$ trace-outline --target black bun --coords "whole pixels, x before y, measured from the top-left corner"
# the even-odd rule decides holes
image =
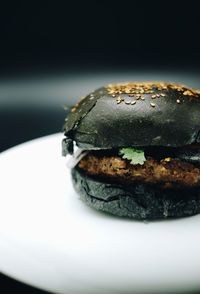
[[[77,104],[72,110],[67,119],[64,129],[68,142],[75,141],[78,146],[84,149],[104,148],[108,148],[128,146],[145,146],[154,145],[173,146],[175,147],[190,144],[196,142],[200,142],[200,91],[195,91],[180,85],[163,83],[126,83],[120,84],[110,85],[97,90],[86,97]]]
[[[74,187],[81,197],[89,206],[94,208],[97,210],[106,212],[115,215],[123,217],[128,217],[140,220],[149,220],[176,217],[181,217],[194,215],[200,212],[200,188],[190,189],[165,189],[161,190],[157,185],[151,186],[144,183],[135,183],[128,185],[124,185],[114,184],[98,180],[88,176],[77,168],[73,168],[72,171],[72,176]]]

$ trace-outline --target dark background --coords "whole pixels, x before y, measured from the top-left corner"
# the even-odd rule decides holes
[[[124,67],[134,67],[183,68],[191,68],[199,70],[200,60],[199,12],[198,1],[128,1],[67,1],[42,1],[38,2],[24,1],[8,2],[7,7],[1,7],[0,12],[1,43],[0,50],[0,62],[1,74],[17,73],[44,69],[52,71],[56,69],[65,69],[87,67],[99,68]]]
[[[134,78],[144,73],[146,78],[149,73],[149,80],[153,76],[159,77],[159,73],[165,74],[169,77],[176,73],[176,78],[180,81],[183,76],[200,85],[200,17],[198,1],[96,1],[39,1],[7,1],[6,5],[0,5],[0,126],[1,138],[0,151],[30,139],[60,131],[66,114],[61,105],[65,101],[70,107],[82,92],[75,89],[79,87],[85,91],[97,85],[89,78],[95,74],[97,81],[103,81],[102,76],[110,77],[123,72],[133,73]],[[4,293],[11,291],[23,291],[27,293],[38,293],[40,292],[1,275],[0,280],[0,288],[4,289]],[[63,86],[65,81],[74,86],[68,93]],[[53,93],[50,86],[53,82],[56,86]],[[57,93],[62,88],[62,94]],[[54,94],[55,100],[51,99]],[[82,83],[83,79],[87,83]],[[74,97],[70,101],[69,97]]]

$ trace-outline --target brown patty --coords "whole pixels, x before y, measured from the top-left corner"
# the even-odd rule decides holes
[[[148,158],[143,165],[132,165],[126,160],[118,156],[96,156],[89,153],[79,162],[78,166],[87,172],[87,174],[92,175],[104,177],[108,177],[123,183],[133,181],[139,181],[154,184],[162,184],[165,188],[177,186],[183,186],[194,187],[200,185],[200,168],[195,167],[194,165],[177,159],[167,158],[157,161],[152,158]]]

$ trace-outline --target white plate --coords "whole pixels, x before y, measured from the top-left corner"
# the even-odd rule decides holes
[[[65,166],[66,159],[61,157],[61,135],[57,134],[28,142],[0,154],[0,270],[5,273],[21,281],[53,292],[74,294],[127,293],[162,292],[200,290],[200,215],[174,220],[159,221],[146,223],[113,217],[93,210],[85,205],[74,191],[71,182],[69,170]]]

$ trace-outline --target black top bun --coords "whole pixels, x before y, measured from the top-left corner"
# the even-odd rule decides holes
[[[112,84],[97,90],[85,97],[72,109],[70,114],[67,119],[64,128],[67,142],[75,141],[80,148],[87,149],[110,148],[119,147],[156,145],[177,147],[197,142],[200,143],[200,91],[193,90],[181,85],[165,83],[151,82],[136,82],[130,83]],[[72,148],[68,150],[72,152]]]

